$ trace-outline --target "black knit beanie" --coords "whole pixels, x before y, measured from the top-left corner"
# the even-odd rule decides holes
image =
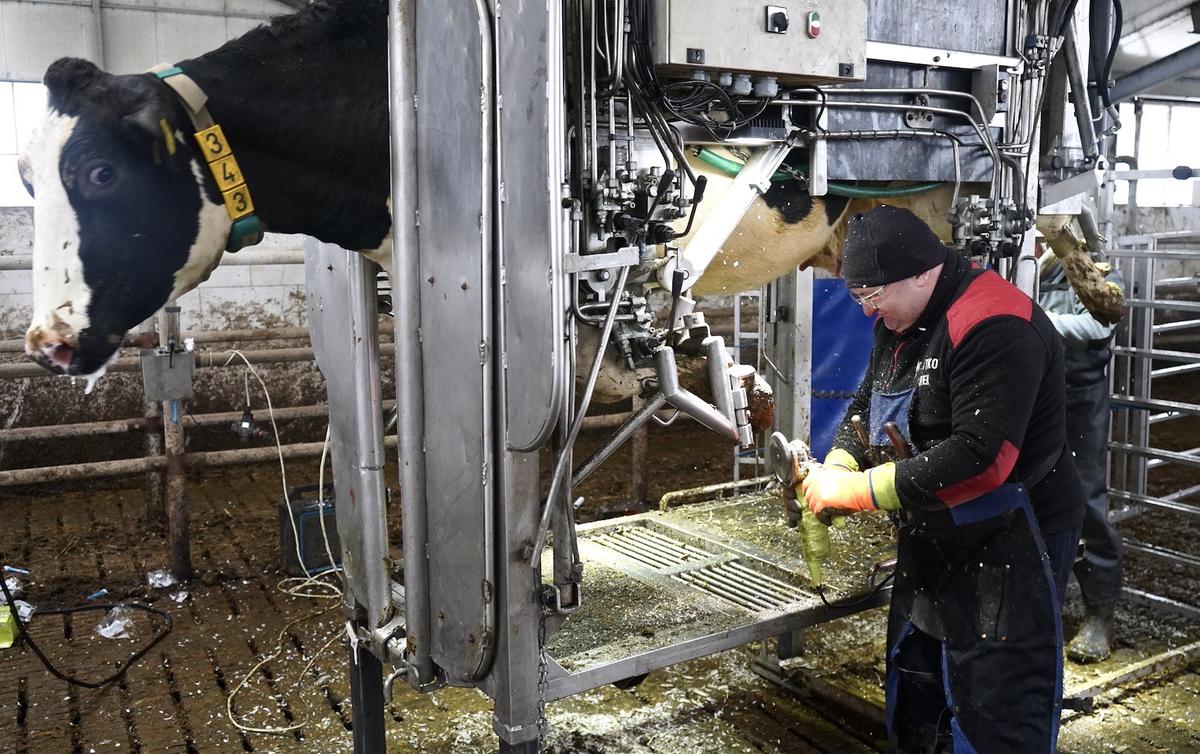
[[[866,213],[857,213],[848,220],[846,239],[843,248],[842,271],[848,288],[876,287],[917,275],[946,261],[948,257],[948,249],[927,225],[909,210],[881,204]]]

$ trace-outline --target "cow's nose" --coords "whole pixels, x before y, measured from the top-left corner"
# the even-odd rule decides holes
[[[65,369],[69,365],[75,350],[76,342],[75,333],[69,325],[58,317],[53,317],[49,324],[35,325],[30,327],[26,335],[25,348],[27,355],[44,364]]]

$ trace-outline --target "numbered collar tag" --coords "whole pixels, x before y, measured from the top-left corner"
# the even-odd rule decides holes
[[[227,212],[233,222],[254,212],[254,206],[243,175],[220,125],[215,125],[195,133],[195,139],[222,194]]]
[[[254,214],[254,205],[244,176],[220,125],[214,124],[206,106],[207,96],[179,67],[159,65],[150,70],[167,84],[182,100],[196,130],[194,137],[223,198],[225,209],[232,223],[226,250],[232,252],[261,241],[263,233],[262,223]]]

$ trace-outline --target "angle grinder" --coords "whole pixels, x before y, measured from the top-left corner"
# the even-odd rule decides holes
[[[830,541],[827,522],[812,513],[803,501],[801,486],[810,471],[817,463],[806,443],[799,439],[790,441],[780,432],[774,432],[769,440],[767,452],[768,465],[775,476],[783,485],[782,494],[785,505],[788,527],[800,529],[802,554],[809,569],[811,584],[819,589],[823,583],[823,564],[830,554]]]

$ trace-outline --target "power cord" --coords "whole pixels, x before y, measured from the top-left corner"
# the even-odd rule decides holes
[[[114,673],[98,681],[87,681],[66,674],[56,668],[46,656],[29,633],[27,629],[28,622],[22,620],[16,607],[14,599],[4,579],[0,578],[0,588],[3,592],[7,604],[2,609],[10,609],[21,637],[51,674],[71,685],[93,689],[103,688],[125,675],[129,668],[167,635],[173,627],[173,620],[169,614],[159,609],[138,603],[102,604],[54,609],[39,609],[34,617],[42,615],[67,614],[84,611],[107,610],[117,607],[125,607],[142,611],[160,616],[165,622],[146,645],[127,659]]]
[[[835,608],[850,608],[857,607],[869,601],[878,595],[886,585],[892,581],[895,575],[894,569],[884,579],[861,595],[856,595],[839,600],[830,601],[825,595],[825,586],[817,586],[816,590],[823,604],[828,607]]]
[[[286,465],[273,412],[273,406],[266,384],[248,359],[240,351],[232,350],[226,365],[240,357],[259,384],[265,396],[279,460],[284,501],[289,512],[288,519],[291,526],[297,559],[305,577],[286,577],[276,584],[279,591],[290,596],[336,601],[330,606],[290,621],[278,632],[273,649],[241,676],[226,698],[226,717],[234,727],[244,732],[267,734],[287,734],[305,727],[305,721],[298,721],[288,726],[270,727],[254,726],[238,720],[234,710],[236,696],[250,684],[252,678],[264,665],[280,656],[284,652],[287,632],[296,625],[320,616],[337,607],[343,596],[342,570],[333,556],[324,515],[324,476],[332,432],[327,428],[319,464],[318,498],[322,508],[317,518],[320,524],[326,554],[330,568],[316,575],[307,568],[300,546],[301,539],[294,517],[290,515],[291,502],[286,473]],[[291,687],[296,687],[309,669],[332,644],[344,635],[339,627],[308,660]],[[247,375],[246,380],[246,407],[250,405]]]

